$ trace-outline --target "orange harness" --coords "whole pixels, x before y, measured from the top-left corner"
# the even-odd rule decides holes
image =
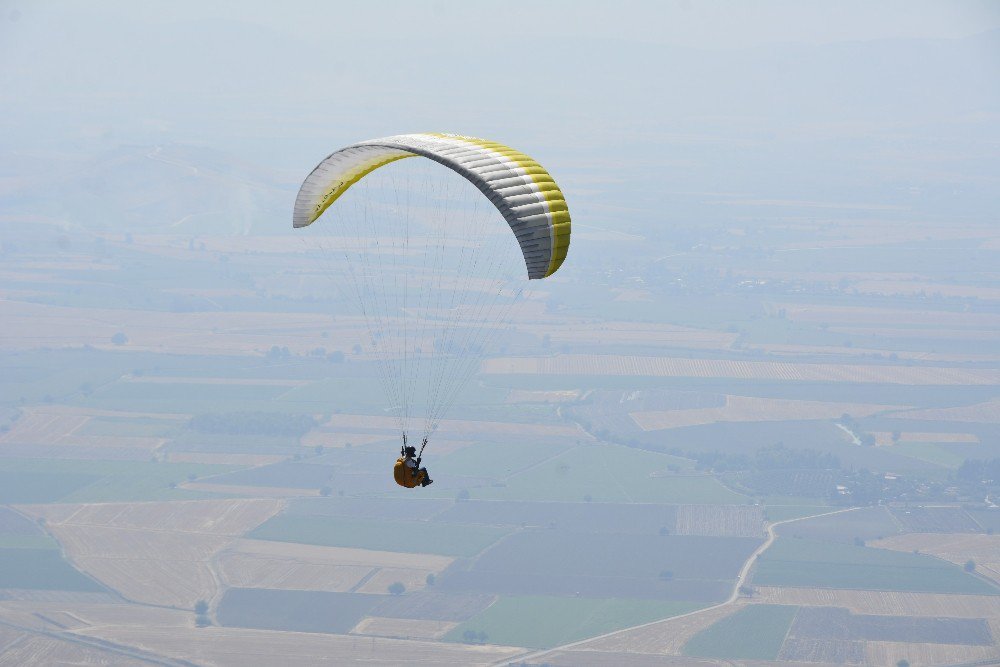
[[[413,468],[406,465],[404,457],[399,457],[394,466],[394,479],[397,484],[406,488],[414,488],[422,483],[426,475],[425,471]]]

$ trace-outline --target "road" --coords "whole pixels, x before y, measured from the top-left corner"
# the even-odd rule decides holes
[[[768,524],[766,529],[767,538],[748,558],[741,568],[732,592],[728,599],[715,605],[672,617],[617,630],[601,635],[555,647],[521,655],[509,660],[505,660],[494,664],[498,666],[525,663],[536,660],[554,652],[569,650],[591,642],[608,638],[635,630],[646,628],[678,619],[692,616],[734,604],[740,598],[740,588],[744,585],[757,558],[772,545],[776,537],[774,528],[778,526],[807,519],[838,514],[858,509],[856,506],[824,513],[794,518]]]

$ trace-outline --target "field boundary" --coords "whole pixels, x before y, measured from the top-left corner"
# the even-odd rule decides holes
[[[784,520],[768,524],[767,529],[768,537],[748,558],[741,569],[729,598],[720,603],[707,607],[675,616],[617,630],[571,643],[513,657],[502,662],[492,663],[495,667],[519,661],[525,663],[558,651],[570,650],[588,643],[613,637],[631,631],[654,626],[658,624],[715,610],[734,604],[740,599],[739,591],[744,584],[758,557],[772,545],[776,537],[774,530],[776,526],[818,517],[843,513],[859,509],[858,507],[850,507],[829,512]]]

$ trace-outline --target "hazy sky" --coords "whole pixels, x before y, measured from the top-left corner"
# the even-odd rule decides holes
[[[704,48],[739,48],[775,42],[821,43],[888,38],[961,37],[1000,27],[1000,3],[995,0],[837,0],[779,0],[765,3],[734,0],[615,1],[559,0],[488,3],[460,1],[333,3],[316,0],[282,3],[227,0],[212,2],[134,2],[119,0],[94,3],[30,2],[23,0],[1,0],[6,15],[29,20],[32,16],[85,11],[91,14],[154,21],[206,18],[237,18],[312,38],[356,30],[362,26],[435,32],[484,29],[492,34],[509,30],[511,44],[527,36],[613,37]]]
[[[123,145],[185,144],[221,151],[285,173],[288,183],[332,149],[360,139],[414,131],[448,131],[491,137],[531,151],[562,175],[581,199],[613,184],[622,209],[661,211],[666,191],[750,193],[759,198],[877,201],[905,206],[932,191],[936,209],[984,212],[995,203],[1000,179],[1000,1],[912,1],[649,2],[556,0],[549,2],[290,2],[138,2],[119,0],[92,3],[0,0],[0,148],[36,154],[95,153]]]

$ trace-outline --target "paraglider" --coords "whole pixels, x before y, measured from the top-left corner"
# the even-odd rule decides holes
[[[426,468],[421,468],[422,452],[427,443],[427,438],[423,440],[420,454],[418,454],[415,447],[406,444],[405,433],[400,455],[394,466],[394,479],[397,484],[406,488],[414,488],[418,485],[424,487],[433,483]]]
[[[293,227],[306,228],[328,211],[338,236],[324,248],[335,285],[362,315],[368,335],[366,342],[404,441],[394,474],[397,483],[410,488],[432,483],[414,449],[405,444],[416,419],[423,418],[423,446],[487,353],[488,344],[503,331],[527,284],[524,273],[518,277],[512,251],[522,260],[528,281],[551,277],[565,261],[570,243],[571,223],[566,199],[550,174],[532,157],[497,142],[456,134],[419,133],[363,141],[335,151],[319,163],[301,185],[294,206]],[[414,156],[438,163],[433,173],[416,177],[386,169],[381,187],[367,176],[385,166]],[[461,189],[443,179],[441,165],[468,181]]]

